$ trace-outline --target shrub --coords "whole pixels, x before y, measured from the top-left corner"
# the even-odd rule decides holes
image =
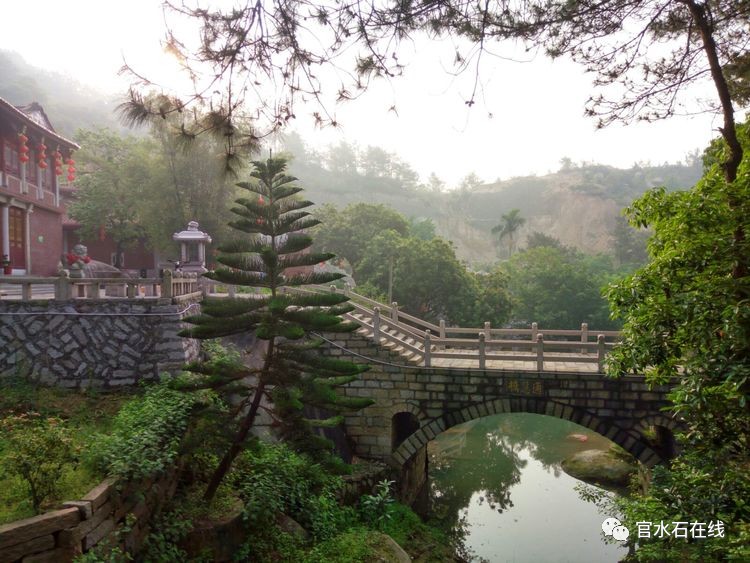
[[[312,534],[316,540],[331,537],[349,525],[354,519],[354,513],[351,509],[337,505],[335,493],[341,486],[340,478],[328,474],[319,464],[313,463],[309,457],[295,452],[285,444],[269,444],[258,442],[252,450],[246,451],[232,473],[231,482],[243,500],[245,518],[257,527],[270,524],[278,512],[286,514],[296,520]]]
[[[127,402],[114,419],[112,433],[107,436],[99,435],[96,439],[95,447],[91,448],[91,462],[98,469],[108,474],[121,476],[127,479],[139,479],[161,471],[173,464],[179,452],[181,442],[186,432],[192,410],[198,399],[194,395],[171,389],[163,384],[151,387],[144,396]]]
[[[72,441],[67,430],[60,419],[43,417],[33,413],[6,417],[0,422],[5,448],[2,463],[4,469],[10,473],[20,476],[26,483],[35,513],[39,513],[43,502],[56,494],[65,465],[73,460],[73,452]]]
[[[360,512],[362,520],[366,523],[382,530],[391,518],[394,501],[391,495],[391,486],[395,481],[382,480],[376,486],[374,495],[362,495],[360,502]]]

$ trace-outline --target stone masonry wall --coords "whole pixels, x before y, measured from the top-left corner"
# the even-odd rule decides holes
[[[661,459],[644,438],[641,431],[651,424],[673,429],[677,424],[660,410],[668,404],[667,396],[670,386],[649,388],[641,376],[626,376],[615,380],[599,374],[466,369],[462,368],[426,368],[407,365],[398,354],[375,346],[371,340],[357,333],[343,334],[323,334],[331,342],[325,349],[326,354],[372,365],[372,369],[342,388],[346,396],[373,398],[374,405],[347,415],[345,421],[347,435],[353,439],[357,455],[381,460],[401,466],[418,453],[427,442],[443,431],[455,425],[484,416],[508,412],[531,412],[573,421],[597,432],[614,441],[647,465],[658,463]],[[399,412],[413,413],[421,427],[394,450],[392,442],[392,417]],[[341,348],[353,351],[359,358]]]
[[[173,496],[179,480],[179,468],[173,468],[155,477],[133,483],[118,482],[109,478],[87,493],[81,500],[64,502],[61,509],[0,526],[0,563],[69,563],[104,541],[111,547],[119,547],[126,553],[137,553],[147,535],[151,518],[160,511],[165,501]]]
[[[134,300],[0,301],[0,375],[28,374],[45,384],[74,388],[91,386],[112,387],[134,384],[141,380],[156,380],[161,372],[175,369],[196,358],[199,351],[199,341],[178,337],[177,332],[183,328],[182,318],[201,312],[198,301],[173,303],[168,299],[147,298]]]

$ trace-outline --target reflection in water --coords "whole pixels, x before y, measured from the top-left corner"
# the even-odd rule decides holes
[[[452,428],[439,436],[429,445],[429,480],[426,500],[430,517],[464,536],[466,547],[479,557],[492,562],[615,562],[627,553],[623,547],[603,543],[600,525],[607,515],[601,515],[595,505],[583,501],[573,488],[579,481],[561,471],[560,462],[573,453],[589,449],[607,449],[612,442],[576,424],[555,418],[532,414],[506,414],[487,417]]]

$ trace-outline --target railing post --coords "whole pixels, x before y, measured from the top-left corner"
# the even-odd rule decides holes
[[[431,367],[431,334],[429,329],[425,330],[424,345],[424,359],[425,367]]]
[[[597,336],[598,363],[599,373],[604,373],[604,368],[605,350],[606,352],[605,343],[605,337],[602,333]]]
[[[173,287],[172,283],[173,279],[173,273],[170,269],[165,269],[163,273],[161,288],[161,298],[173,298]]]
[[[485,340],[491,340],[491,324],[489,321],[485,321],[487,322],[484,322],[484,326],[483,331],[484,329]]]
[[[330,290],[332,293],[336,293],[337,291],[337,289],[335,285],[330,285]]]
[[[544,338],[542,333],[538,333],[536,336],[536,345],[537,367],[537,372],[544,372]]]
[[[537,341],[538,327],[537,323],[532,321],[531,326],[531,339],[532,343]]]
[[[391,303],[391,318],[396,324],[398,321],[398,303],[394,301],[394,302]]]
[[[70,299],[70,294],[69,273],[66,271],[62,271],[60,276],[56,282],[55,287],[55,300],[66,300]]]
[[[380,308],[376,306],[373,310],[373,334],[376,345],[380,343]]]
[[[444,339],[446,336],[446,324],[444,319],[440,319],[439,322],[439,338]],[[439,345],[438,349],[445,349],[445,345]]]
[[[137,283],[128,283],[126,292],[128,300],[129,299],[133,299],[137,297],[137,293],[138,285]]]
[[[22,299],[25,300],[31,300],[32,298],[32,287],[31,283],[27,282],[22,284]]]
[[[485,355],[486,351],[486,337],[485,333],[479,333],[479,369],[484,370],[486,366],[486,359]]]
[[[233,298],[236,296],[236,286],[232,284],[228,286],[228,297]]]
[[[588,341],[588,324],[586,323],[582,323],[581,326],[581,342],[583,343],[587,343]],[[588,352],[587,348],[582,348],[581,351],[582,354],[587,354]]]

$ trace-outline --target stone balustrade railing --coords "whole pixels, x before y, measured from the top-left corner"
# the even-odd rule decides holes
[[[201,292],[200,279],[196,273],[173,272],[167,269],[161,278],[72,278],[65,271],[60,277],[0,276],[0,299],[19,299],[23,300],[42,299],[68,300],[73,299],[105,299],[118,298],[133,299],[145,297],[154,297],[167,298],[177,302],[194,297]]]
[[[356,309],[347,317],[366,328],[374,341],[395,345],[413,361],[427,367],[434,366],[434,359],[468,360],[479,369],[487,369],[487,361],[502,361],[525,362],[532,364],[536,371],[543,372],[545,362],[558,362],[596,364],[599,372],[603,372],[605,356],[615,345],[620,336],[619,331],[593,331],[583,322],[580,329],[541,329],[535,322],[528,328],[513,329],[493,328],[488,321],[481,328],[448,327],[443,319],[437,325],[400,311],[396,301],[389,306],[353,292],[349,288],[339,289],[335,287],[307,286],[307,289],[296,288],[292,291],[326,291],[341,292],[350,297],[350,304]]]

